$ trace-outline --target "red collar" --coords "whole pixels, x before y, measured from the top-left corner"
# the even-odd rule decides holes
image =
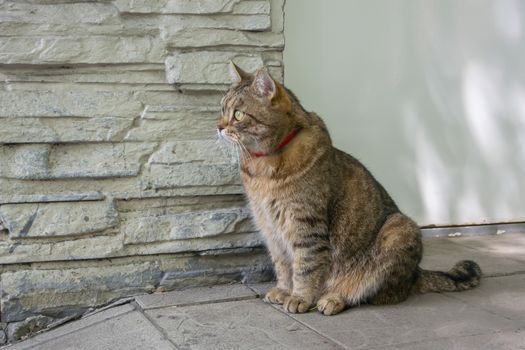
[[[253,156],[258,157],[269,156],[274,154],[278,152],[284,148],[287,144],[289,144],[298,133],[301,129],[299,128],[295,128],[284,138],[274,150],[269,153],[259,152],[254,152],[250,154]]]

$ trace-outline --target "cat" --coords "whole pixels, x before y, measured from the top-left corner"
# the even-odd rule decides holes
[[[278,284],[263,297],[265,302],[281,304],[288,313],[303,313],[315,308],[325,315],[334,315],[349,307],[363,303],[380,304],[394,304],[404,300],[413,293],[459,291],[472,288],[480,284],[481,270],[477,263],[468,260],[460,261],[448,272],[422,270],[419,266],[422,255],[421,233],[417,224],[401,212],[383,187],[359,161],[333,146],[326,125],[317,114],[305,110],[292,92],[272,78],[264,66],[251,75],[230,62],[230,72],[235,81],[221,101],[221,116],[216,129],[220,136],[241,151],[240,166],[241,177],[256,226],[262,232],[274,266]]]

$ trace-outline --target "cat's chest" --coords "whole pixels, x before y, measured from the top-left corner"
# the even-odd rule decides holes
[[[295,206],[292,202],[291,198],[283,193],[267,193],[255,196],[251,196],[248,194],[250,205],[256,223],[264,234],[269,235],[273,235],[277,234],[281,235],[289,230],[293,216],[293,209]]]
[[[266,181],[262,181],[258,179],[245,179],[244,184],[245,191],[250,204],[255,221],[260,230],[266,235],[272,235],[276,234],[281,236],[290,230],[290,226],[293,226],[294,210],[300,207],[301,197],[298,193],[294,183],[283,184],[282,182]]]

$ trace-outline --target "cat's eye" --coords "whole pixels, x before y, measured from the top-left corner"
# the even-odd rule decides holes
[[[234,118],[238,121],[239,121],[243,120],[246,115],[246,113],[238,110],[237,109],[234,113]]]

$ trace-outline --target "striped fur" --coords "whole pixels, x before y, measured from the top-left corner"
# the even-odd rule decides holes
[[[283,304],[288,312],[306,312],[314,305],[326,315],[336,314],[349,306],[367,302],[377,304],[396,303],[406,299],[413,292],[464,290],[478,285],[481,272],[475,262],[462,262],[449,272],[433,272],[421,270],[418,266],[422,255],[421,233],[416,223],[401,212],[385,190],[359,161],[334,147],[324,123],[315,113],[305,111],[296,97],[283,86],[272,80],[265,68],[251,75],[233,66],[233,74],[239,79],[222,100],[222,116],[218,125],[221,136],[241,148],[241,175],[255,223],[264,236],[275,267],[277,285],[264,297],[267,302]],[[301,129],[296,137],[282,150],[272,153],[276,146],[292,129]],[[247,113],[247,117],[238,122],[234,117],[235,109]],[[261,152],[271,154],[263,157],[252,156]]]

